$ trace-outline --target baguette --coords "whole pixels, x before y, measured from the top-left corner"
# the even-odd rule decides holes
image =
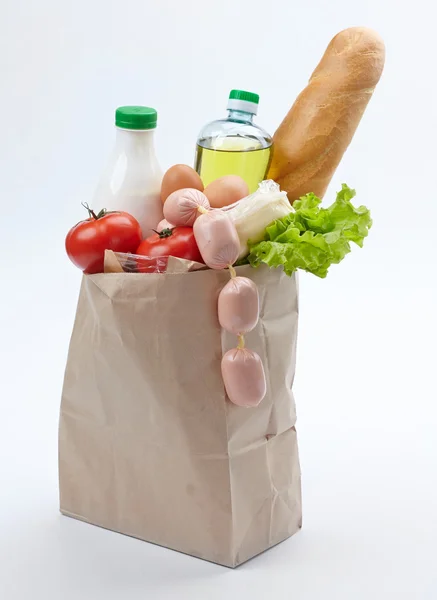
[[[273,137],[273,158],[267,177],[276,181],[287,194],[291,202],[311,191],[322,198],[338,165],[352,138],[382,73],[385,57],[384,43],[376,32],[362,27],[354,27],[342,31],[333,38],[312,75],[307,86],[300,94]]]

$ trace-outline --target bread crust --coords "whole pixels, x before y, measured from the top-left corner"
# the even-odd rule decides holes
[[[331,41],[311,77],[307,86],[300,94],[273,137],[273,157],[267,178],[275,180],[288,195],[291,202],[310,191],[322,198],[339,163],[353,136],[382,73],[385,59],[385,48],[381,37],[373,30],[362,27],[353,27],[340,32]]]

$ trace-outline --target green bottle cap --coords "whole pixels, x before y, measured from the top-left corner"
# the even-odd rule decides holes
[[[251,103],[258,104],[259,102],[259,96],[258,94],[246,91],[233,89],[235,90],[230,91],[229,98],[231,100],[239,100],[249,102],[253,102]]]
[[[116,109],[115,114],[115,125],[120,128],[134,130],[147,130],[156,128],[157,122],[157,111],[153,108],[141,106],[124,106]]]

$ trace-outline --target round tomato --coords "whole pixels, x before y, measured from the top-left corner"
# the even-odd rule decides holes
[[[125,212],[107,212],[103,210],[96,215],[88,206],[84,204],[89,213],[90,218],[75,225],[67,235],[65,244],[67,253],[71,261],[86,274],[101,273],[104,269],[104,256],[105,250],[124,253],[133,253],[136,249],[142,238],[140,225],[134,217]]]
[[[194,237],[193,227],[179,227],[163,229],[160,233],[156,233],[142,241],[135,254],[149,257],[154,259],[163,258],[171,256],[192,261],[204,263]]]

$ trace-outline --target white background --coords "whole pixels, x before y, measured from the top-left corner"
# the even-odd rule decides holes
[[[0,42],[1,46],[0,253],[0,598],[5,600],[50,599],[254,599],[266,597],[301,600],[436,599],[437,591],[436,282],[436,92],[435,31],[431,0],[304,1],[274,0],[124,0],[1,0]],[[234,571],[60,517],[57,493],[57,423],[63,372],[81,276],[64,256],[64,234],[84,215],[79,202],[89,199],[113,141],[113,109],[120,104],[147,104],[159,109],[157,148],[163,168],[177,162],[191,162],[197,130],[206,122],[223,114],[229,90],[234,87],[260,92],[259,124],[273,132],[308,78],[333,34],[353,24],[377,28],[387,43],[386,71],[325,199],[330,201],[343,180],[358,191],[357,201],[371,207],[375,224],[363,250],[356,249],[322,281],[312,276],[301,276],[301,315],[296,392],[304,493],[304,528],[300,534]]]

